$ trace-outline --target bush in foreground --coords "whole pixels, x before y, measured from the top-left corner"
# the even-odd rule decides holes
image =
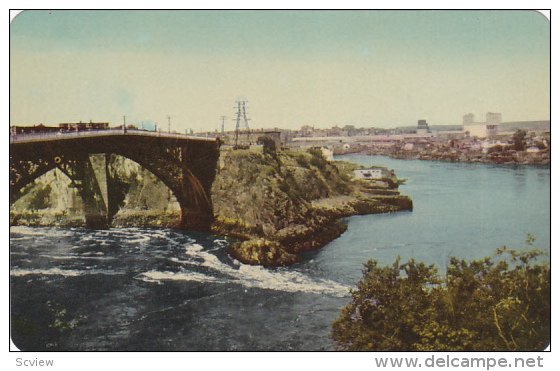
[[[445,277],[441,277],[433,265],[428,266],[411,260],[401,265],[398,258],[392,266],[379,267],[376,261],[370,260],[365,264],[364,275],[357,288],[352,293],[352,302],[343,309],[341,315],[333,324],[332,335],[339,350],[416,351],[460,351],[464,350],[485,351],[497,351],[544,350],[550,341],[550,267],[538,259],[543,253],[537,250],[522,252],[502,248],[497,250],[496,256],[470,262],[451,258]]]

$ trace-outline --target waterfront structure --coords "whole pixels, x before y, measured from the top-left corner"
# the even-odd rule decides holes
[[[499,127],[502,122],[502,114],[500,113],[487,112],[486,114],[487,134],[488,136],[497,135],[499,130]]]
[[[484,123],[474,123],[467,125],[463,125],[463,132],[468,133],[468,135],[472,137],[485,138],[487,135],[486,129],[487,131],[486,124]]]
[[[497,135],[499,130],[499,126],[502,120],[501,113],[488,112],[486,115],[486,122],[474,122],[474,115],[471,113],[465,114],[463,117],[463,132],[468,133],[471,137],[484,138],[491,136]]]
[[[416,133],[419,134],[426,134],[430,132],[430,130],[428,124],[426,120],[418,120],[418,123]]]
[[[387,169],[379,168],[371,168],[369,169],[362,169],[354,170],[354,178],[358,179],[369,180],[376,180],[384,178],[387,174],[383,170],[387,171]]]

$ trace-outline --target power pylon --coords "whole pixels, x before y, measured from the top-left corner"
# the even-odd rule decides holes
[[[248,122],[246,106],[247,101],[243,100],[238,100],[237,102],[236,100],[237,106],[236,120],[235,139],[235,147],[237,147],[241,121],[243,121],[244,124],[244,128],[247,130],[248,140],[250,135],[250,131]]]
[[[221,130],[222,136],[225,132],[225,120],[228,118],[225,116],[221,116],[222,121],[221,126]]]

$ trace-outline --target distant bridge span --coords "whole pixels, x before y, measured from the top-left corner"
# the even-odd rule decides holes
[[[100,154],[108,155],[113,154],[122,156],[134,161],[154,174],[173,192],[181,208],[181,224],[185,229],[200,230],[208,230],[213,219],[213,215],[210,191],[216,172],[220,143],[219,139],[173,134],[143,131],[102,130],[65,133],[42,133],[13,135],[10,139],[10,202],[12,203],[20,197],[22,188],[50,170],[59,169],[70,178],[77,188],[83,200],[86,213],[86,224],[91,227],[101,227],[108,224],[110,217],[110,210],[115,207],[107,200],[104,205],[100,192],[100,188],[89,155]],[[107,169],[107,180],[111,177]],[[111,192],[108,186],[107,193]]]

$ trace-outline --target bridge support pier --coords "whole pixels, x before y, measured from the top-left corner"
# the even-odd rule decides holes
[[[213,221],[213,212],[210,194],[213,181],[216,174],[216,166],[219,156],[220,141],[215,139],[192,138],[175,135],[163,136],[159,134],[108,131],[101,137],[94,133],[87,133],[74,137],[53,135],[42,140],[30,139],[10,142],[10,203],[22,195],[21,190],[40,176],[56,168],[60,169],[72,180],[82,199],[88,228],[107,228],[110,224],[112,217],[117,213],[123,199],[125,190],[122,184],[107,165],[107,155],[119,155],[136,162],[159,178],[174,194],[181,207],[181,227],[190,230],[208,231]]]
[[[106,155],[84,155],[66,161],[59,164],[58,168],[68,176],[72,181],[73,186],[77,189],[83,202],[85,217],[85,223],[87,228],[100,229],[109,229],[108,202],[107,172]]]
[[[98,154],[96,155],[90,155],[86,163],[88,172],[85,175],[84,182],[85,188],[82,197],[84,201],[85,209],[86,227],[96,229],[108,229],[110,225],[109,214],[109,206],[107,174],[107,158],[105,154]]]
[[[187,230],[191,230],[203,232],[207,232],[210,231],[213,220],[213,216],[208,214],[209,213],[196,210],[189,210],[182,207],[181,210],[181,227]]]

